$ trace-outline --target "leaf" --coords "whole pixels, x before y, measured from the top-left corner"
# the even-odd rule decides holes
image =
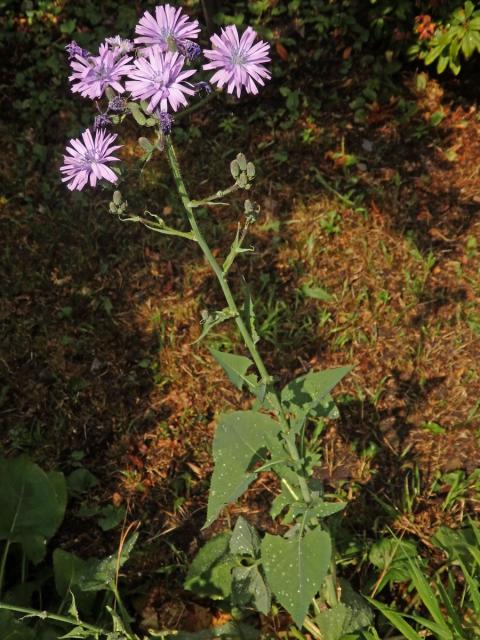
[[[319,628],[322,633],[325,640],[339,640],[349,633],[353,633],[370,625],[373,621],[373,614],[371,609],[364,598],[355,592],[347,581],[341,579],[340,583],[341,589],[341,602],[331,608],[316,615],[314,619],[315,623]]]
[[[256,609],[265,615],[269,614],[271,607],[271,592],[264,579],[257,565],[243,566],[234,568],[232,574],[233,579],[232,586],[232,601],[235,606],[243,607],[252,602]]]
[[[118,526],[124,519],[126,514],[126,510],[124,506],[116,507],[113,505],[108,505],[101,510],[101,514],[98,518],[97,521],[100,527],[104,531],[108,531]]]
[[[333,296],[326,290],[320,287],[316,287],[307,285],[303,285],[301,289],[302,293],[307,297],[320,300],[322,301],[329,302],[333,300]]]
[[[255,471],[249,471],[252,465],[263,457],[259,454],[268,447],[270,442],[277,438],[280,431],[279,424],[266,415],[251,411],[238,411],[229,414],[225,414],[220,416],[213,443],[213,456],[215,465],[212,477],[208,501],[207,520],[204,526],[209,526],[217,517],[221,509],[238,498],[256,477]]]
[[[0,460],[0,485],[2,489],[0,496],[0,539],[8,540],[13,543],[20,543],[30,560],[36,563],[44,558],[46,547],[46,541],[54,535],[62,521],[64,516],[66,503],[66,494],[64,481],[61,474],[47,474],[25,456],[9,460]]]
[[[247,371],[254,363],[247,357],[227,353],[218,351],[210,347],[210,351],[212,355],[224,370],[230,380],[237,388],[242,389],[244,384],[251,388],[251,383],[245,375]]]
[[[194,592],[201,597],[208,597],[214,599],[227,599],[231,593],[232,577],[230,572],[237,562],[230,552],[229,545],[231,537],[231,532],[224,532],[210,539],[200,550],[191,564],[183,588]]]
[[[73,471],[67,478],[67,484],[70,494],[77,497],[85,493],[98,484],[98,480],[87,468],[82,467]]]
[[[143,113],[140,107],[137,103],[133,102],[128,102],[127,107],[130,111],[131,112],[133,117],[138,124],[142,126],[145,125],[147,119]]]
[[[256,529],[246,520],[241,516],[239,516],[234,527],[230,543],[230,549],[233,554],[242,555],[247,555],[252,557],[256,557],[260,549],[260,538]]]
[[[309,531],[303,536],[298,535],[291,539],[266,534],[262,542],[261,555],[263,565],[269,586],[280,603],[291,615],[298,628],[302,626],[310,604],[311,600],[320,589],[328,570],[332,552],[330,536],[318,527]]]
[[[228,307],[227,307],[220,311],[215,311],[211,314],[204,312],[206,315],[202,319],[201,324],[202,322],[203,327],[202,331],[200,335],[192,344],[196,344],[203,340],[210,331],[214,326],[227,320],[235,317],[235,313],[231,311]]]
[[[338,415],[335,404],[329,395],[330,391],[340,382],[345,375],[351,371],[351,367],[340,367],[317,372],[310,372],[305,375],[301,376],[290,382],[282,389],[281,396],[281,402],[287,412],[291,413],[300,420],[311,414],[320,417],[335,417]]]
[[[87,561],[61,549],[56,549],[53,554],[53,567],[55,583],[55,587],[60,597],[64,599],[70,592],[73,597],[72,603],[77,604],[80,609],[85,612],[89,612],[96,594],[82,592],[79,583],[81,576],[85,574],[88,566]]]
[[[148,138],[144,137],[138,137],[138,142],[141,147],[145,152],[150,153],[155,149],[155,145],[152,144]]]
[[[117,554],[113,554],[104,559],[100,560],[93,558],[86,561],[82,570],[76,582],[82,591],[93,592],[109,589],[116,585],[117,569],[123,566],[128,559],[139,535],[135,533],[129,537],[123,546],[121,552],[119,559]]]

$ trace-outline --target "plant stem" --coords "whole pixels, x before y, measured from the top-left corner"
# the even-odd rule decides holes
[[[3,551],[0,566],[0,597],[1,597],[3,590],[4,579],[5,575],[6,563],[11,542],[7,539],[5,542],[4,550]]]
[[[21,607],[0,602],[0,610],[7,610],[19,613],[22,613],[26,615],[40,618],[44,620],[48,619],[69,624],[73,626],[81,626],[82,628],[97,634],[107,635],[108,631],[96,626],[84,622],[80,622],[74,618],[50,613],[46,611],[41,611],[29,608]]]
[[[261,381],[267,386],[272,387],[272,378],[269,374],[253,340],[242,318],[224,273],[214,257],[198,226],[187,190],[181,174],[180,168],[170,136],[166,136],[166,150],[172,174],[194,236],[219,283],[228,306],[231,311],[241,335],[260,375]],[[272,399],[280,419],[285,436],[289,435],[290,429],[277,392],[272,388]],[[290,455],[294,462],[300,462],[300,457],[294,438],[286,437],[284,439]],[[311,502],[311,494],[305,477],[298,473],[297,476],[303,499],[307,503]]]

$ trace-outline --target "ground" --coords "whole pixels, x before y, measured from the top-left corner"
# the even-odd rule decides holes
[[[357,85],[333,78],[337,107],[316,106],[316,89],[301,88],[310,105],[289,127],[265,126],[254,99],[239,107],[218,98],[187,118],[177,135],[180,158],[191,193],[198,198],[226,185],[229,160],[240,150],[257,163],[258,177],[253,197],[262,207],[251,233],[252,253],[240,258],[232,273],[233,289],[240,290],[242,274],[251,283],[261,338],[260,351],[280,384],[308,370],[348,364],[354,368],[336,391],[341,417],[323,432],[321,476],[329,487],[350,500],[345,517],[351,530],[369,540],[387,524],[399,535],[414,535],[425,553],[438,524],[458,525],[467,514],[478,515],[480,383],[478,364],[480,356],[480,117],[472,99],[453,97],[447,84],[408,71],[401,79],[398,94],[381,104],[373,103],[360,123],[348,107]],[[32,167],[22,175],[10,127],[3,126],[0,170],[5,186],[0,211],[2,254],[0,273],[4,294],[1,302],[0,393],[1,447],[7,456],[25,452],[43,466],[70,472],[81,464],[99,480],[89,493],[88,503],[126,505],[127,523],[138,521],[142,545],[127,572],[133,591],[140,584],[145,593],[134,602],[149,625],[199,627],[215,612],[180,589],[188,560],[212,531],[221,529],[232,515],[243,511],[264,530],[275,525],[265,516],[265,506],[277,488],[268,476],[210,530],[202,531],[211,468],[210,447],[216,419],[221,410],[248,406],[248,398],[233,389],[209,354],[208,345],[242,351],[233,326],[220,325],[199,345],[201,310],[224,307],[216,284],[197,248],[155,234],[108,214],[109,193],[71,195],[57,180],[61,147],[52,145],[51,170]],[[149,208],[172,224],[185,225],[168,176],[165,160],[159,157],[125,187],[131,210]],[[81,555],[101,555],[117,545],[119,531],[107,532],[77,516],[86,498],[71,500],[66,526],[59,532],[58,544]],[[208,208],[200,221],[218,257],[225,253],[242,211],[238,203],[228,208]],[[123,159],[139,154],[132,125]],[[279,99],[271,89],[263,111]]]

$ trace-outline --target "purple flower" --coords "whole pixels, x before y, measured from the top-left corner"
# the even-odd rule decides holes
[[[112,145],[116,138],[117,134],[107,134],[104,129],[97,130],[93,135],[88,128],[82,135],[83,142],[78,138],[72,139],[66,149],[69,155],[64,155],[64,165],[59,169],[64,175],[61,180],[68,183],[67,187],[71,190],[82,190],[89,180],[91,187],[96,187],[97,181],[103,178],[113,183],[118,179],[115,173],[106,164],[110,162],[119,161],[119,159],[111,155],[115,151],[122,145]]]
[[[195,70],[182,71],[185,59],[181,55],[169,51],[162,53],[158,47],[150,48],[148,59],[141,57],[134,61],[136,69],[129,73],[129,79],[126,83],[126,89],[131,92],[133,99],[150,100],[148,111],[152,112],[158,105],[160,111],[167,112],[170,105],[173,111],[177,111],[180,105],[186,106],[187,102],[185,95],[194,95],[194,90],[182,83],[187,78],[194,74]]]
[[[155,10],[155,19],[147,10],[144,14],[136,26],[135,31],[140,37],[135,38],[135,43],[139,45],[146,45],[145,49],[149,50],[153,47],[158,46],[163,53],[169,50],[175,50],[179,44],[187,40],[197,39],[200,29],[199,25],[197,20],[190,21],[188,17],[182,13],[182,9],[173,7],[168,4],[161,6],[157,6]]]
[[[74,59],[76,56],[80,56],[82,58],[86,58],[90,55],[88,51],[79,46],[75,40],[68,44],[65,48],[70,60]]]
[[[122,56],[131,52],[134,48],[134,43],[130,40],[121,38],[118,34],[117,36],[111,37],[105,39],[105,43],[110,47],[115,56]]]
[[[236,26],[231,25],[223,29],[220,36],[214,34],[211,38],[213,50],[204,50],[205,57],[212,62],[202,65],[205,70],[215,69],[216,71],[210,80],[220,88],[226,85],[227,92],[231,94],[236,90],[237,98],[241,95],[242,88],[245,87],[247,93],[258,94],[257,84],[264,86],[264,79],[270,79],[272,74],[264,67],[264,63],[269,62],[270,58],[268,54],[269,44],[263,41],[253,44],[257,34],[251,27],[247,28],[240,39]]]
[[[133,68],[130,63],[133,59],[127,55],[117,59],[114,52],[110,50],[107,44],[103,43],[100,47],[98,56],[90,56],[86,59],[79,55],[75,55],[75,59],[71,62],[71,66],[74,72],[68,77],[72,82],[72,92],[79,92],[84,97],[88,97],[92,99],[101,98],[107,87],[111,87],[120,93],[124,93],[124,87],[120,84],[120,80]]]

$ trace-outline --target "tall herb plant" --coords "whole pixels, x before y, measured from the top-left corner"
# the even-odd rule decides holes
[[[255,178],[255,165],[240,152],[230,163],[231,184],[205,198],[193,199],[183,176],[174,144],[174,115],[186,108],[189,100],[214,91],[212,85],[239,98],[244,92],[256,95],[269,77],[269,46],[248,26],[241,35],[232,24],[210,38],[211,48],[201,49],[197,42],[201,27],[180,9],[166,4],[144,14],[135,28],[134,42],[115,36],[102,43],[96,55],[82,49],[73,41],[67,48],[72,67],[71,90],[105,105],[81,138],[70,140],[61,170],[68,189],[79,190],[105,181],[115,185],[119,180],[117,135],[108,130],[130,117],[148,133],[138,139],[148,162],[157,153],[165,154],[188,224],[188,230],[169,226],[155,212],[132,210],[118,189],[114,192],[109,211],[122,221],[137,222],[155,233],[177,237],[181,241],[195,244],[206,260],[225,299],[225,306],[203,315],[201,339],[215,326],[233,321],[245,344],[245,354],[209,350],[233,385],[252,394],[252,409],[220,414],[213,443],[214,470],[211,480],[205,526],[212,524],[229,505],[236,502],[263,471],[275,472],[281,489],[271,506],[270,515],[282,524],[283,535],[261,534],[243,518],[238,519],[232,533],[224,533],[210,540],[191,565],[186,585],[193,589],[206,582],[240,606],[254,606],[258,611],[269,613],[272,595],[291,615],[297,627],[307,626],[316,637],[337,637],[324,631],[335,624],[337,632],[345,633],[370,623],[369,610],[360,598],[336,578],[333,544],[326,519],[342,510],[346,504],[326,500],[322,484],[313,476],[320,459],[307,427],[315,420],[336,417],[337,411],[330,393],[349,371],[349,366],[306,373],[280,388],[261,357],[253,303],[249,287],[245,286],[239,299],[233,294],[229,277],[233,263],[251,250],[245,243],[250,226],[254,223],[259,208],[246,196],[244,200],[244,216],[222,261],[216,258],[200,226],[197,214],[200,208],[225,204],[224,199],[235,193],[247,195]],[[189,109],[200,107],[206,96]],[[204,72],[214,72],[208,80]]]

